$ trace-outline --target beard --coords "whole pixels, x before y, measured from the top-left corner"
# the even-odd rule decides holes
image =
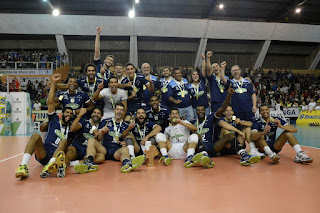
[[[140,125],[144,125],[146,121],[146,119],[145,117],[141,123],[140,120],[141,119],[136,118],[135,121],[136,119],[136,123],[138,123]]]

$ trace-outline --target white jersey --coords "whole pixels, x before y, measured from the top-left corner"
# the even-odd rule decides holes
[[[188,139],[190,135],[190,130],[186,127],[184,125],[178,124],[176,125],[171,125],[167,127],[166,128],[164,133],[166,136],[167,137],[171,137],[171,142],[172,144],[183,143],[187,142]],[[190,122],[185,120],[183,122],[190,124]]]
[[[128,98],[126,91],[118,88],[116,94],[111,94],[110,88],[104,88],[99,94],[103,96],[104,103],[105,103],[103,111],[104,113],[103,119],[111,118],[114,116],[114,112],[113,107],[114,109],[115,104],[120,103],[123,101],[127,100]]]

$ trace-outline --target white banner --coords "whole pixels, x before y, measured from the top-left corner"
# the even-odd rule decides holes
[[[280,118],[284,120],[286,120],[286,119],[283,112],[281,111],[277,111],[272,108],[270,108],[270,116],[272,117],[276,117]],[[255,118],[258,119],[261,117],[260,112],[259,114],[259,109],[257,109],[257,111],[255,115]]]
[[[52,75],[53,71],[54,70],[46,69],[42,69],[36,70],[38,69],[33,69],[31,70],[1,70],[0,73],[3,75]]]
[[[283,108],[283,110],[284,116],[289,118],[294,117],[298,117],[301,111],[300,112],[300,108]]]

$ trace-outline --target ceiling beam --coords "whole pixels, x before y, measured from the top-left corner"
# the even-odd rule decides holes
[[[203,19],[208,18],[211,12],[217,5],[217,1],[215,0],[210,0],[208,8],[205,12],[201,17]]]

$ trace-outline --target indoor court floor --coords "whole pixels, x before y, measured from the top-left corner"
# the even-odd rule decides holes
[[[301,144],[303,149],[309,156],[314,158],[314,162],[309,165],[298,164],[294,162],[295,152],[287,143],[280,154],[281,159],[278,165],[272,165],[268,158],[263,159],[260,163],[246,167],[240,165],[238,156],[218,157],[212,159],[216,165],[211,170],[199,166],[187,169],[183,165],[183,161],[174,160],[171,166],[157,165],[153,167],[143,166],[132,172],[127,174],[120,173],[120,162],[106,161],[99,166],[99,171],[88,174],[76,174],[72,167],[67,169],[66,177],[60,179],[54,176],[44,179],[39,176],[42,166],[32,157],[29,166],[30,177],[24,180],[14,179],[15,170],[21,162],[23,151],[29,137],[25,136],[5,137],[0,137],[0,186],[1,190],[0,213],[25,212],[53,212],[57,213],[76,212],[110,212],[115,213],[129,212],[172,213],[181,212],[185,213],[192,212],[197,213],[228,212],[232,213],[249,212],[297,212],[320,213],[320,205],[318,194],[320,190],[320,131],[319,127],[298,126],[298,132],[296,136]]]

